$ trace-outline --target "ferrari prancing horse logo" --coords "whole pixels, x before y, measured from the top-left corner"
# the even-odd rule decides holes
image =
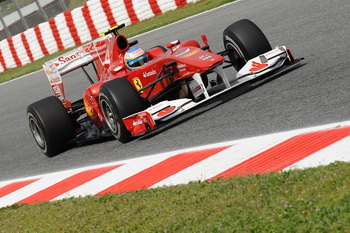
[[[133,78],[133,82],[135,86],[137,89],[138,90],[142,89],[143,87],[143,86],[139,78],[135,78],[134,80]]]

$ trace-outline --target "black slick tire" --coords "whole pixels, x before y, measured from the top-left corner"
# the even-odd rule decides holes
[[[118,78],[108,82],[101,86],[100,90],[99,101],[100,108],[103,115],[105,119],[105,122],[111,134],[118,140],[123,143],[130,141],[131,137],[131,133],[127,130],[124,124],[122,119],[125,117],[144,110],[147,108],[147,105],[142,101],[137,92],[130,82],[124,78]]]
[[[273,50],[268,40],[264,34],[258,26],[251,21],[247,19],[243,19],[232,24],[225,29],[223,33],[223,40],[224,46],[226,50],[230,51],[228,56],[234,67],[238,71],[245,65],[247,61],[255,57],[271,50]]]
[[[54,96],[50,96],[34,103],[28,106],[27,111],[27,115],[30,129],[35,140],[38,145],[44,154],[48,156],[48,157],[52,157],[67,150],[75,144],[69,142],[76,136],[75,132],[75,128],[73,122],[66,109],[58,98]]]

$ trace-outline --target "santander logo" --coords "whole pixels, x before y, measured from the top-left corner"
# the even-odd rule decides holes
[[[252,64],[252,68],[248,71],[252,72],[256,72],[261,70],[268,66],[267,64],[263,64],[259,63],[253,61]]]
[[[154,70],[147,72],[143,72],[143,77],[145,78],[156,74],[156,70]]]
[[[78,58],[82,55],[83,55],[85,54],[78,51],[77,51],[72,54],[70,54],[66,56],[62,56],[57,59],[57,62],[55,62],[55,66],[57,67],[70,61],[72,61]]]

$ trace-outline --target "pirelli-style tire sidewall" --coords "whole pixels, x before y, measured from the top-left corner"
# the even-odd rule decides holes
[[[100,108],[103,115],[105,119],[105,122],[111,134],[118,140],[123,143],[127,142],[131,140],[131,134],[126,128],[124,124],[122,119],[137,112],[143,111],[147,108],[135,89],[132,85],[127,79],[123,78],[118,78],[108,82],[101,86],[100,90],[99,101]]]
[[[54,96],[50,96],[34,103],[28,106],[27,111],[27,116],[30,130],[36,142],[44,154],[50,157],[57,155],[69,149],[74,146],[74,142],[71,142],[76,136],[74,124],[72,119],[66,109],[63,105],[59,99]]]
[[[223,33],[223,41],[225,49],[231,51],[228,56],[237,71],[241,69],[245,65],[247,61],[255,57],[271,50],[273,50],[268,40],[264,34],[258,26],[251,21],[247,19],[243,19],[232,24],[225,29]]]

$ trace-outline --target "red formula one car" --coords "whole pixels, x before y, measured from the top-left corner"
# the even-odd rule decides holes
[[[157,46],[145,51],[136,47],[137,41],[129,42],[127,38],[117,32],[125,25],[118,26],[108,30],[102,37],[63,56],[45,63],[43,67],[47,75],[55,95],[38,101],[30,105],[27,110],[30,129],[41,150],[49,157],[59,154],[79,142],[112,135],[121,142],[128,142],[132,137],[142,135],[156,128],[158,122],[166,121],[206,101],[247,82],[251,82],[263,77],[269,76],[295,66],[300,60],[294,59],[289,49],[284,46],[279,46],[273,49],[262,31],[251,21],[244,19],[230,25],[223,32],[224,51],[216,53],[211,51],[206,36],[202,35],[202,43],[192,40],[182,42],[176,40],[166,45],[167,49],[161,46]],[[85,90],[81,99],[74,102],[69,101],[65,95],[61,76],[78,68],[82,68],[91,84]],[[236,75],[227,76],[223,69],[234,67],[237,71]],[[93,67],[95,78],[85,69],[88,65]]]

